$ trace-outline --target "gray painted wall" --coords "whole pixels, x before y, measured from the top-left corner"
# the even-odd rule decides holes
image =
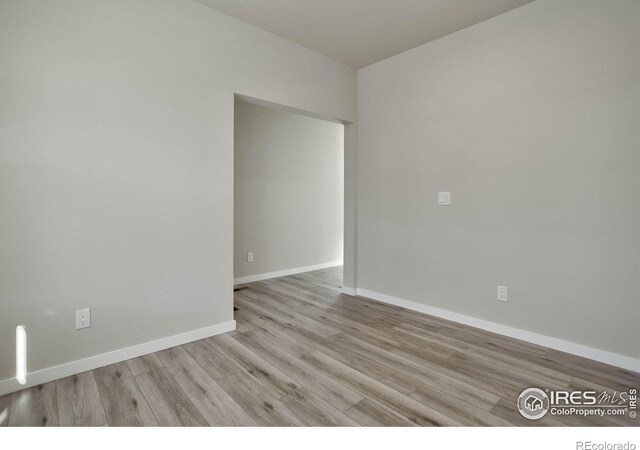
[[[237,101],[235,110],[234,219],[234,277],[242,277],[338,261],[343,259],[344,147],[344,125],[241,101]],[[254,252],[254,263],[247,262],[247,252]]]
[[[152,340],[232,320],[233,244],[233,146],[234,92],[348,121],[355,120],[356,70],[233,19],[191,0],[159,0],[61,1],[3,0],[0,4],[0,258],[0,380],[15,376],[15,325],[26,324],[29,334],[29,372]],[[74,330],[74,310],[92,307],[92,328],[80,331]]]
[[[539,0],[488,21],[358,71],[358,287],[633,357],[640,357],[640,122],[640,3],[636,0]],[[437,191],[452,191],[452,207],[436,207]],[[509,286],[509,302],[500,304],[496,299],[496,285]]]

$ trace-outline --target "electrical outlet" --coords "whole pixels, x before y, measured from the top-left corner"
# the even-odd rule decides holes
[[[90,308],[86,308],[88,309],[76,310],[76,330],[91,327],[91,312]]]
[[[498,301],[507,302],[508,298],[508,287],[504,286],[498,286],[497,289],[497,299]]]
[[[254,253],[252,252],[248,252],[247,255],[247,262],[254,262]]]

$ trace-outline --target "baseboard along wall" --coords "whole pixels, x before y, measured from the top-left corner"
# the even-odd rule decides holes
[[[640,359],[618,354],[547,336],[458,313],[426,305],[413,301],[399,298],[365,289],[343,287],[343,293],[354,296],[359,296],[430,315],[498,334],[589,359],[636,372],[640,372]]]
[[[282,270],[273,272],[234,278],[234,285],[238,285],[253,282],[259,281],[291,275],[334,267],[343,265],[343,261],[334,261],[325,263]]]
[[[27,383],[21,386],[15,378],[0,380],[0,396],[45,383],[127,360],[216,335],[236,330],[236,320],[230,321],[148,342],[116,350],[32,372],[27,374]]]

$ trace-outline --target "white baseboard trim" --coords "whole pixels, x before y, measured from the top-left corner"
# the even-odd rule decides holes
[[[343,286],[342,289],[342,293],[348,295],[354,296],[357,295],[357,291],[355,288]]]
[[[399,298],[376,292],[357,288],[356,295],[419,312],[466,325],[553,349],[640,373],[640,359],[630,357],[547,336],[458,313],[429,306],[412,301]]]
[[[335,261],[314,265],[301,267],[266,273],[242,277],[234,278],[234,286],[236,285],[259,281],[291,275],[338,266],[343,265],[343,261]]]
[[[220,334],[236,330],[236,321],[233,320],[215,325],[144,343],[121,349],[43,369],[27,374],[27,383],[23,385],[19,384],[15,378],[0,380],[0,396],[59,379],[148,354]]]

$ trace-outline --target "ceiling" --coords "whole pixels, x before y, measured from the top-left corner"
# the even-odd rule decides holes
[[[196,0],[219,11],[357,68],[363,67],[488,19],[525,4],[533,0]]]

